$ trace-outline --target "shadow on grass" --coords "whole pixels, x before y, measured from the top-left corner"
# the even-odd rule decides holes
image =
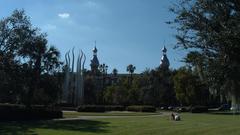
[[[38,121],[18,122],[1,122],[0,125],[0,135],[9,135],[7,134],[14,135],[39,135],[33,130],[37,128],[40,129],[51,129],[56,130],[73,131],[85,132],[100,133],[106,133],[109,131],[106,129],[110,123],[108,122],[97,121],[89,120],[69,120],[67,121]]]

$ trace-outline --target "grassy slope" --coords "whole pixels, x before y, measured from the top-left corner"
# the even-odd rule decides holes
[[[183,120],[178,122],[170,121],[168,117],[161,117],[135,118],[121,118],[107,119],[85,120],[63,121],[56,121],[34,122],[22,122],[0,123],[0,134],[7,135],[45,135],[64,135],[68,134],[73,135],[78,135],[82,134],[87,135],[92,135],[97,134],[101,135],[105,134],[118,135],[240,135],[240,116],[222,115],[200,114],[182,114]]]

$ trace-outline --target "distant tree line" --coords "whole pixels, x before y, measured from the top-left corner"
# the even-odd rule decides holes
[[[130,72],[129,76],[126,76],[120,77],[118,83],[116,83],[112,85],[107,87],[104,91],[104,100],[106,104],[125,105],[151,105],[155,106],[170,105],[176,105],[177,103],[173,85],[173,73],[169,70],[161,70],[161,68],[158,68],[154,70],[147,70],[140,74],[133,74],[135,69],[134,65],[129,65],[126,70]],[[133,70],[130,69],[132,68]]]
[[[199,105],[203,105],[218,104],[221,102],[211,100],[209,92],[207,86],[200,78],[195,72],[195,71],[186,66],[187,67],[182,67],[176,70],[173,70],[158,68],[150,70],[150,69],[145,71],[140,74],[131,75],[122,77],[119,78],[118,82],[105,88],[103,92],[103,98],[104,104],[123,105],[151,105],[159,107],[162,106],[176,106]],[[129,80],[132,76],[132,82],[133,83],[129,84]]]

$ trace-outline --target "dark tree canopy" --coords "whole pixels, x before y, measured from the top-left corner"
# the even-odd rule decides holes
[[[0,81],[0,93],[4,93],[6,97],[0,97],[0,100],[4,100],[2,102],[11,102],[15,103],[17,102],[24,103],[28,105],[34,102],[34,95],[41,93],[41,92],[45,94],[38,96],[38,101],[40,97],[44,98],[44,96],[50,88],[56,91],[57,85],[51,85],[56,84],[56,80],[54,80],[54,75],[59,69],[61,64],[60,59],[60,54],[58,50],[53,46],[49,47],[46,38],[46,34],[41,32],[38,28],[32,26],[29,17],[25,14],[24,10],[15,10],[11,16],[4,18],[0,20],[0,76],[4,76]],[[49,80],[49,83],[47,83],[41,78],[45,78],[45,80]],[[11,97],[9,101],[5,99],[7,99],[7,97]],[[44,88],[42,86],[43,83],[46,84]],[[49,97],[49,102],[52,97]],[[57,96],[52,94],[52,96]]]
[[[210,88],[211,89],[215,89],[222,93],[234,95],[239,97],[240,93],[238,89],[240,85],[239,81],[240,75],[240,35],[240,0],[180,0],[178,4],[170,10],[176,14],[175,20],[169,23],[174,25],[178,31],[178,33],[176,36],[178,42],[176,47],[187,49],[190,51],[194,51],[198,53],[198,56],[203,56],[204,59],[199,62],[199,59],[195,59],[194,64],[203,64],[200,66],[204,67],[206,79]],[[191,56],[189,53],[189,59]]]

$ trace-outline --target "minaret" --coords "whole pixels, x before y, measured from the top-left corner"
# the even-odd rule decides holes
[[[98,51],[95,44],[95,47],[93,48],[93,58],[92,57],[91,64],[90,65],[91,66],[91,71],[95,72],[96,74],[97,71],[99,66],[99,61],[97,57],[97,52]],[[96,44],[96,43],[95,43]]]
[[[162,50],[163,56],[161,57],[160,68],[167,69],[168,69],[170,64],[168,58],[167,57],[167,53],[166,55],[167,51],[167,50],[165,46],[164,46]]]

